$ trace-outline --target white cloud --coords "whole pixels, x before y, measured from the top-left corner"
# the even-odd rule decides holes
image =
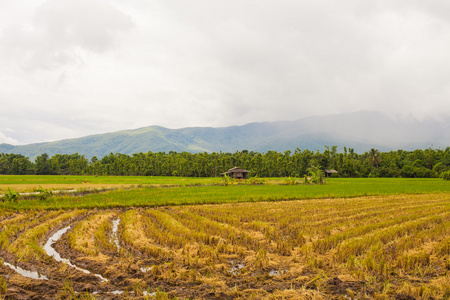
[[[116,46],[118,37],[121,33],[130,29],[133,25],[131,18],[105,2],[98,0],[51,0],[36,9],[31,22],[23,24],[15,24],[4,29],[3,35],[1,39],[3,52],[16,60],[24,68],[29,70],[40,69],[51,69],[70,64],[82,64],[84,51],[100,54]]]
[[[9,144],[17,145],[18,143],[18,141],[5,135],[5,134],[0,131],[0,144],[4,143]]]
[[[440,113],[450,114],[450,87],[448,71],[450,67],[450,25],[449,4],[442,0],[430,2],[417,1],[312,1],[294,0],[268,1],[170,0],[166,1],[76,0],[24,1],[22,6],[11,0],[4,0],[0,6],[0,125],[16,130],[10,136],[19,141],[51,140],[156,124],[172,128],[187,126],[225,126],[257,121],[296,119],[307,115],[349,112],[363,109],[378,110],[394,116],[403,114],[422,118]]]

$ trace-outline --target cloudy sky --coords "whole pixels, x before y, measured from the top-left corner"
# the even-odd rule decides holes
[[[259,121],[293,120],[312,115],[322,115],[375,109],[396,118],[403,117],[428,118],[450,113],[450,2],[446,0],[425,1],[421,0],[373,1],[233,0],[0,0],[0,143],[20,144],[49,141],[154,125],[175,128],[191,126],[227,126]]]

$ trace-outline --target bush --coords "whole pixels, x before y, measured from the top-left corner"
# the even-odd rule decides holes
[[[249,185],[259,185],[263,184],[263,181],[256,176],[255,177],[251,177],[246,180],[246,184]]]
[[[287,185],[296,185],[297,183],[296,179],[291,177],[289,177],[285,179],[284,182]]]
[[[310,182],[316,184],[320,184],[324,183],[323,176],[323,172],[320,167],[321,166],[313,166],[307,169],[307,170],[310,176]]]
[[[43,200],[44,200],[50,197],[51,195],[52,197],[52,192],[47,189],[44,189],[40,186],[39,186],[40,188],[34,191],[37,192],[38,192],[37,197],[38,199]]]
[[[442,178],[445,180],[450,180],[450,171],[445,171],[447,172],[442,172],[440,176]]]
[[[229,186],[234,184],[235,181],[234,178],[229,177],[228,175],[224,175],[222,179],[221,185],[225,186]]]
[[[3,202],[7,201],[8,202],[17,202],[20,196],[20,194],[18,192],[14,191],[9,188],[8,189],[8,190],[2,198],[0,198],[0,201]]]

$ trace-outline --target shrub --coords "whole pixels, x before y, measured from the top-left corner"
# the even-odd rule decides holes
[[[8,190],[2,198],[0,198],[0,201],[3,202],[7,201],[8,202],[17,202],[20,196],[20,194],[18,192],[14,191],[9,188],[8,189]]]
[[[37,193],[37,198],[41,199],[39,200],[44,200],[50,197],[51,195],[52,197],[52,192],[47,189],[44,189],[40,186],[39,186],[40,188],[34,191],[39,193],[38,195]]]
[[[257,177],[255,176],[256,177],[251,177],[246,180],[246,184],[249,185],[258,185],[263,184],[263,181]]]
[[[450,180],[450,171],[445,171],[447,172],[442,172],[440,176],[442,178],[445,180]]]
[[[289,177],[285,179],[284,182],[287,185],[293,185],[297,184],[297,182],[295,178]]]
[[[226,175],[222,178],[222,182],[221,185],[226,186],[228,186],[233,185],[235,180],[232,178]]]
[[[324,183],[323,176],[323,172],[320,167],[321,166],[313,166],[307,169],[311,179],[310,182],[316,184],[320,184]]]

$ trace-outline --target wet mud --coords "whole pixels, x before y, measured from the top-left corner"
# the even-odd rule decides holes
[[[376,295],[376,291],[365,281],[342,273],[340,268],[333,269],[331,256],[316,254],[310,256],[310,260],[305,259],[298,248],[283,249],[283,238],[277,242],[268,238],[273,232],[255,232],[250,222],[243,225],[244,229],[203,218],[191,223],[182,209],[162,208],[153,213],[143,209],[96,210],[52,227],[38,242],[39,250],[45,255],[24,259],[4,249],[0,249],[0,299],[82,299],[83,294],[100,299],[174,299],[350,299],[355,295],[359,295],[357,299],[369,299]],[[29,229],[25,228],[10,236],[11,243]],[[109,225],[105,227],[95,221],[97,216],[103,216]],[[73,233],[91,229],[84,240]],[[412,299],[409,295],[391,293],[395,299]],[[204,222],[205,226],[199,231],[196,222]],[[73,243],[83,243],[83,247],[75,248]],[[306,239],[295,237],[302,243],[306,243]],[[2,290],[2,282],[6,282],[6,290]],[[320,260],[321,267],[314,266]],[[86,221],[85,228],[79,225]],[[445,270],[438,275],[447,275]],[[213,233],[211,228],[216,228],[217,232]]]

